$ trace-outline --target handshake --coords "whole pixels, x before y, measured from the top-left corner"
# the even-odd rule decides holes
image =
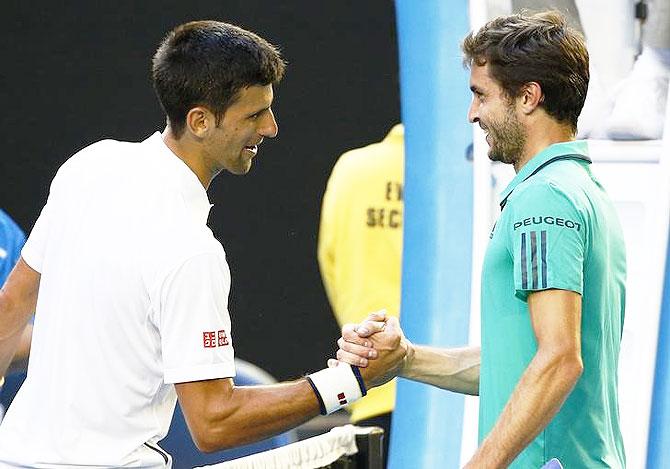
[[[384,311],[371,313],[361,324],[347,324],[342,329],[342,336],[338,341],[337,360],[329,359],[327,368],[308,377],[322,406],[322,413],[330,413],[346,403],[350,403],[366,394],[366,389],[384,384],[397,376],[438,387],[449,391],[472,395],[479,395],[479,386],[481,355],[479,346],[468,346],[456,348],[444,348],[413,344],[405,338],[397,319],[393,317],[386,317]]]
[[[414,353],[412,345],[404,336],[398,321],[395,317],[387,317],[384,310],[371,313],[361,324],[347,324],[342,327],[342,335],[338,341],[337,359],[328,359],[328,367],[333,368],[343,363],[358,367],[362,378],[367,388],[379,386],[402,374],[412,360]]]
[[[402,374],[406,370],[414,355],[413,347],[403,334],[397,318],[386,316],[384,310],[370,314],[361,324],[348,324],[342,327],[342,336],[338,341],[337,359],[328,359],[328,368],[306,376],[318,400],[321,414],[328,414],[366,395],[368,388],[379,386]]]

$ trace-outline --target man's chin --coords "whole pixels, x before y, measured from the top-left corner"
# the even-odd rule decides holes
[[[495,162],[499,162],[504,161],[503,156],[492,148],[490,148],[488,152],[488,156],[489,160]]]
[[[248,174],[251,168],[251,164],[250,164],[245,167],[238,167],[230,169],[229,172],[235,175],[244,175]]]
[[[240,164],[232,171],[231,172],[236,175],[246,175],[251,170],[252,164],[252,159],[247,159],[249,160],[241,161]]]
[[[493,162],[499,162],[505,164],[511,164],[515,163],[516,159],[511,157],[509,157],[502,152],[496,151],[493,148],[488,151],[488,158]]]

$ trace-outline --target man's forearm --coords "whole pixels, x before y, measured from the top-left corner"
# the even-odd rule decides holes
[[[203,402],[204,406],[195,418],[188,419],[192,413],[184,412],[195,443],[202,451],[213,451],[242,445],[267,438],[297,426],[319,414],[319,403],[309,383],[304,379],[293,382],[264,386],[239,387],[235,386],[229,388],[228,392],[222,395],[216,391],[211,392],[213,398]],[[189,383],[177,385],[177,390],[182,406],[189,405],[180,389]],[[217,386],[216,380],[211,382],[211,386]]]
[[[469,463],[465,468],[503,468],[508,466],[516,457],[546,426],[558,411],[581,375],[582,367],[580,357],[572,355],[554,355],[537,353],[521,378],[497,422]]]
[[[400,373],[401,377],[436,386],[451,391],[473,395],[479,395],[480,347],[471,347],[444,349],[420,345],[412,345],[413,354],[408,352],[407,362]]]
[[[395,375],[388,370],[397,370],[406,355],[407,345],[402,340],[398,320],[392,317],[388,319],[385,330],[369,340],[374,343],[378,356],[370,365],[362,369],[353,368],[345,363],[310,374],[307,379],[267,386],[235,387],[231,378],[180,383],[175,385],[179,400],[193,437],[200,449],[208,451],[244,444],[271,436],[298,425],[322,412],[330,413],[362,396],[367,388],[384,384]]]

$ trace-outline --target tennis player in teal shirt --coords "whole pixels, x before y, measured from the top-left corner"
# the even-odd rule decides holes
[[[623,467],[625,461],[618,416],[617,387],[617,369],[624,314],[625,292],[625,250],[621,229],[611,201],[590,170],[586,142],[555,143],[543,150],[524,165],[501,196],[502,212],[494,228],[484,261],[482,279],[482,342],[480,383],[480,440],[490,433],[538,351],[538,339],[533,321],[536,314],[564,314],[559,310],[529,311],[529,297],[533,292],[559,290],[581,297],[581,325],[569,331],[581,337],[580,346],[583,372],[560,409],[549,423],[515,460],[511,467],[536,468],[549,458],[556,457],[568,468]],[[548,381],[554,377],[549,370]],[[550,330],[539,333],[554,333]]]
[[[626,263],[622,231],[613,204],[591,171],[586,143],[574,140],[589,81],[588,55],[583,38],[566,24],[565,18],[556,11],[498,17],[463,39],[464,63],[470,68],[470,88],[474,97],[467,118],[485,131],[491,160],[513,165],[517,175],[500,197],[501,213],[492,231],[483,266],[481,309],[481,346],[446,349],[412,344],[401,335],[397,346],[407,348],[406,358],[393,373],[452,391],[480,395],[479,430],[481,444],[465,468],[504,468],[534,469],[559,462],[566,468],[625,468],[625,455],[620,429],[617,390],[617,370],[624,316]],[[384,318],[373,314],[361,327],[345,326],[337,358],[363,367],[375,355],[371,349],[394,346],[373,333],[383,329]]]

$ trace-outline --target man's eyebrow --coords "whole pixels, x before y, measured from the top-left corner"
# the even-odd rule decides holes
[[[251,111],[246,115],[251,116],[258,114],[271,108],[271,105],[269,105],[258,109],[254,111],[253,110]]]

